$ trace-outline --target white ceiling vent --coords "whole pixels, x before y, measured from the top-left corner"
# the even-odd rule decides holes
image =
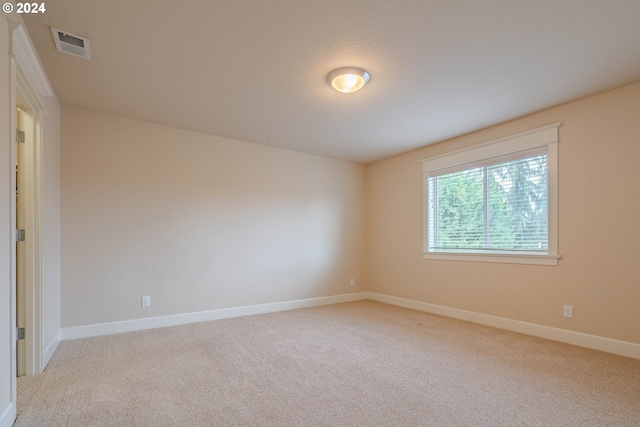
[[[56,47],[58,51],[66,53],[89,60],[91,59],[90,47],[90,43],[89,39],[61,30],[51,27]]]

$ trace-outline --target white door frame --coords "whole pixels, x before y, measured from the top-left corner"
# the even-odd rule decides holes
[[[10,101],[11,115],[11,194],[15,193],[15,169],[16,161],[15,132],[17,100],[16,91],[19,90],[28,102],[38,126],[34,128],[34,146],[27,161],[33,168],[27,171],[32,187],[27,191],[32,191],[33,198],[29,197],[31,205],[26,208],[32,212],[29,222],[33,229],[31,233],[27,232],[27,263],[31,273],[31,282],[27,288],[26,302],[27,327],[32,329],[27,332],[27,353],[26,357],[27,375],[42,373],[43,367],[42,341],[41,274],[42,259],[41,254],[42,182],[42,115],[46,113],[41,97],[53,96],[53,91],[50,86],[33,47],[24,24],[8,21],[11,29],[11,64],[10,77],[11,97]],[[15,245],[13,245],[10,255],[11,275],[11,345],[12,349],[11,370],[11,403],[17,408],[16,372],[16,258]],[[15,197],[11,197],[11,232],[13,236],[16,226],[16,214]]]
[[[42,183],[41,178],[42,122],[41,117],[46,112],[39,98],[33,89],[21,68],[17,66],[16,73],[16,88],[21,94],[23,114],[29,116],[27,129],[19,129],[25,132],[27,136],[20,160],[20,169],[21,181],[18,186],[20,192],[21,218],[21,226],[26,230],[26,240],[17,245],[24,245],[21,249],[20,263],[23,267],[22,271],[17,276],[17,287],[22,291],[24,314],[24,326],[26,330],[24,360],[16,362],[24,365],[23,374],[34,375],[42,372],[41,305],[41,253]]]

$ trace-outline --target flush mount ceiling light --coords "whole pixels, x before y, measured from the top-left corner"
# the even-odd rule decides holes
[[[328,75],[328,80],[332,87],[336,90],[343,93],[352,93],[357,91],[363,87],[369,80],[369,74],[365,71],[359,68],[351,67],[343,67],[335,70]]]

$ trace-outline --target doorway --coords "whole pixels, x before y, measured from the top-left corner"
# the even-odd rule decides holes
[[[19,331],[24,330],[24,339],[19,339],[16,344],[16,376],[33,375],[42,372],[41,313],[41,187],[41,117],[43,113],[43,106],[19,66],[16,71],[15,120],[16,137],[15,142],[15,188],[16,192],[15,205],[16,233],[15,264],[16,325]]]
[[[0,367],[0,377],[9,379],[9,400],[6,407],[0,407],[0,425],[10,425],[15,420],[17,404],[17,374],[35,375],[42,372],[44,359],[42,337],[42,176],[43,166],[42,152],[43,126],[42,119],[46,114],[46,108],[42,100],[55,95],[39,62],[23,22],[13,21],[11,15],[7,15],[6,26],[0,25],[0,31],[6,29],[10,32],[9,79],[9,126],[10,138],[8,163],[10,179],[8,194],[10,202],[9,214],[11,218],[7,225],[12,238],[17,226],[17,216],[21,216],[20,228],[25,230],[25,239],[17,245],[10,244],[9,262],[10,274],[8,315],[9,327],[0,332],[3,347],[11,349],[7,363]],[[16,128],[18,124],[25,127],[25,143],[19,148],[16,141]],[[26,329],[24,342],[17,344],[17,323],[22,323]],[[17,190],[18,201],[11,193]]]

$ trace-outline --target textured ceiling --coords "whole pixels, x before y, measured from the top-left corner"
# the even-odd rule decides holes
[[[27,26],[61,104],[267,145],[366,163],[525,115],[558,104],[640,80],[640,0],[589,1],[585,0],[402,0],[259,0],[57,0],[47,2],[45,14],[24,15]],[[327,73],[340,66],[358,66],[370,72],[371,80],[362,91],[349,95],[336,92],[326,82]],[[91,39],[92,62],[55,51],[50,25]]]

